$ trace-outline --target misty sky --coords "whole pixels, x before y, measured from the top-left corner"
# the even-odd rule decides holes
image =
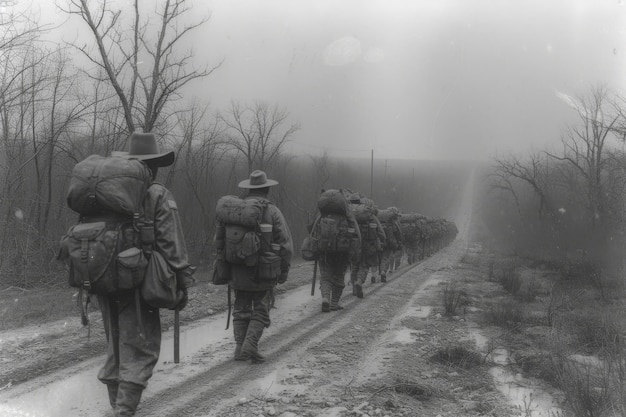
[[[301,128],[288,148],[293,152],[314,154],[326,149],[333,155],[368,157],[372,148],[377,158],[485,158],[495,153],[556,144],[565,125],[576,120],[574,112],[559,96],[587,94],[592,86],[602,84],[621,92],[626,84],[626,5],[620,0],[297,0],[194,0],[194,12],[199,16],[211,13],[210,21],[195,33],[194,53],[199,65],[215,63],[224,58],[223,66],[208,78],[193,85],[188,93],[210,101],[213,108],[225,109],[231,100],[250,102],[258,99],[285,107]]]

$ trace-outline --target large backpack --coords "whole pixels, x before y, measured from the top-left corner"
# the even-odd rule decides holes
[[[217,203],[216,208],[216,216],[218,221],[223,225],[225,230],[224,247],[224,260],[230,263],[251,266],[257,265],[261,243],[259,225],[262,221],[265,209],[259,200],[253,199],[243,199],[236,196],[228,195],[220,198]]]
[[[395,221],[397,214],[392,211],[393,210],[386,209],[382,210],[379,210],[377,216],[382,226],[386,236],[385,247],[393,251],[397,250],[399,247],[399,243],[396,237],[397,232],[396,228],[397,228]]]
[[[364,203],[360,204],[352,204],[351,208],[359,226],[361,237],[361,247],[362,259],[368,261],[368,264],[372,266],[378,265],[378,261],[379,253],[382,249],[382,243],[378,237],[377,228],[378,225],[375,220],[375,216],[377,211],[373,204]]]
[[[313,256],[319,256],[320,254],[337,253],[351,254],[358,250],[358,238],[355,230],[352,230],[348,220],[349,203],[341,190],[330,189],[325,191],[321,194],[317,204],[319,212],[319,216],[312,228],[310,236]]]
[[[69,286],[84,289],[91,294],[106,295],[116,291],[136,288],[142,282],[147,262],[142,249],[139,220],[143,212],[143,202],[151,181],[151,174],[148,166],[138,160],[92,155],[78,163],[73,169],[67,196],[68,206],[80,215],[78,223],[70,227],[66,235],[62,237],[59,258],[67,262],[69,269]]]
[[[399,220],[400,226],[402,231],[402,235],[405,242],[414,243],[418,241],[421,237],[422,233],[422,229],[421,225],[424,218],[425,217],[416,213],[408,213],[400,215]]]
[[[235,196],[230,195],[219,198],[216,207],[216,218],[224,227],[223,260],[230,264],[244,265],[250,267],[255,267],[256,278],[263,280],[276,280],[280,274],[281,260],[279,255],[271,251],[271,238],[267,241],[263,241],[261,230],[261,223],[272,224],[267,218],[267,208],[269,203],[252,198],[244,199]]]

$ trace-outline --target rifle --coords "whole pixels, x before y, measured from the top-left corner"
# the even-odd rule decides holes
[[[179,309],[177,308],[175,309],[174,328],[174,363],[178,364],[179,362],[180,335]]]
[[[315,290],[316,279],[317,273],[317,267],[318,269],[317,261],[314,261],[314,269],[312,282],[311,289],[311,296],[314,296]]]

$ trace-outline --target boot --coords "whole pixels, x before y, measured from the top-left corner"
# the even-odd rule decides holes
[[[322,295],[322,312],[329,312],[330,310],[330,297],[332,286],[332,284],[328,281],[321,281],[320,284],[320,291]]]
[[[116,401],[115,417],[125,417],[134,416],[140,400],[144,388],[140,385],[122,381],[119,385]]]
[[[387,282],[386,277],[386,273],[382,273],[381,276],[381,282]]]
[[[339,302],[341,298],[343,290],[343,288],[335,286],[333,286],[332,291],[332,293],[330,305],[330,309],[331,311],[335,311],[343,309],[343,306],[339,305]]]
[[[262,322],[254,320],[249,323],[245,339],[242,346],[241,354],[252,360],[252,363],[261,363],[265,361],[265,357],[258,352],[258,343],[261,337],[264,330],[265,326]]]
[[[245,361],[249,358],[241,353],[242,346],[246,337],[249,322],[246,320],[233,320],[233,327],[234,337],[236,344],[234,356],[234,361]]]
[[[116,402],[118,391],[118,387],[120,386],[116,383],[107,383],[106,385],[107,387],[110,405],[115,412],[116,409]]]
[[[356,296],[359,298],[363,298],[363,294],[362,285],[360,282],[356,282],[354,286],[356,292]]]

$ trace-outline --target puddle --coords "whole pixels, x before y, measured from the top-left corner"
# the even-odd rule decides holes
[[[519,416],[528,417],[553,417],[562,415],[562,411],[558,406],[553,397],[545,391],[540,381],[526,378],[522,375],[513,373],[506,368],[509,363],[509,353],[507,349],[501,348],[490,349],[489,339],[484,336],[476,329],[471,329],[470,334],[475,341],[478,350],[484,352],[490,351],[488,358],[491,362],[495,364],[489,371],[493,378],[496,388],[508,399],[509,403],[518,408],[520,412]]]
[[[543,391],[539,385],[533,386],[533,383],[519,374],[514,374],[501,367],[497,366],[490,369],[490,373],[494,379],[497,389],[506,396],[510,403],[517,407],[520,411],[520,416],[529,417],[549,417],[560,416],[562,412],[554,400],[552,396]]]
[[[408,317],[412,317],[424,319],[430,316],[433,307],[427,306],[423,306],[413,307],[413,306],[406,309],[398,318],[400,319]]]
[[[110,408],[105,386],[97,380],[97,374],[104,361],[104,355],[65,369],[64,376],[56,381],[47,376],[33,381],[37,387],[28,389],[27,384],[15,387],[0,393],[0,416],[59,417],[73,416],[80,417],[89,417],[102,414]],[[173,363],[173,332],[169,330],[163,333],[160,358],[154,369],[154,373],[144,394],[148,397],[196,375],[211,366],[230,360],[234,346],[231,328],[225,330],[227,313],[225,312],[196,322],[192,325],[181,325],[180,342],[180,364]],[[292,292],[289,297],[279,297],[277,306],[287,314],[297,314],[305,310],[307,303],[301,300],[308,300],[310,288],[306,286]],[[271,385],[276,389],[277,382],[265,381],[261,389],[266,389]],[[278,375],[278,381],[286,377]],[[271,328],[270,334],[278,329]]]
[[[395,331],[395,334],[393,338],[393,342],[408,344],[414,342],[413,331],[413,330],[408,328],[405,328]]]

